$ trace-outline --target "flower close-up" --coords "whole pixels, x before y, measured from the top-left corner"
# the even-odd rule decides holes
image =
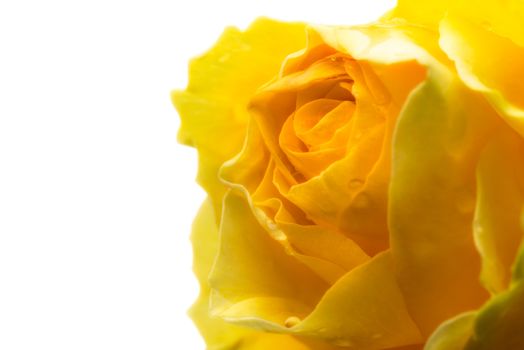
[[[197,180],[208,194],[193,224],[194,270],[200,285],[200,296],[189,312],[211,350],[298,349],[425,349],[429,350],[524,349],[524,247],[519,255],[523,231],[524,177],[524,3],[517,1],[488,0],[474,6],[465,1],[399,1],[397,7],[378,20],[366,25],[330,26],[279,22],[261,17],[243,32],[229,27],[211,50],[191,62],[188,87],[171,95],[181,118],[179,142],[197,148],[199,163]]]

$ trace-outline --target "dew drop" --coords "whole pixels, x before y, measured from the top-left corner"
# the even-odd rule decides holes
[[[286,319],[284,323],[285,327],[290,328],[295,326],[301,322],[301,320],[300,318],[295,316],[291,316]]]
[[[473,224],[473,227],[474,233],[478,235],[482,235],[483,231],[484,231],[483,227],[479,221],[475,220]]]
[[[277,226],[273,221],[269,220],[268,219],[267,224],[268,229],[272,231],[277,230],[278,227]]]

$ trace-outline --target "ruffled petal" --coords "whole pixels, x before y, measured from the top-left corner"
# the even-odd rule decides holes
[[[419,62],[426,64],[431,60],[428,53],[407,39],[407,33],[411,33],[412,28],[397,27],[377,28],[364,26],[352,28],[315,27],[316,34],[328,45],[341,52],[362,60],[346,65],[347,74],[354,79],[352,91],[356,98],[356,108],[350,121],[351,128],[348,137],[348,150],[343,158],[333,162],[318,175],[300,183],[294,183],[283,175],[278,184],[284,195],[316,222],[326,226],[331,226],[343,232],[358,243],[369,254],[374,254],[387,248],[388,244],[387,212],[387,196],[391,162],[391,140],[399,111],[411,91],[424,79],[426,70]],[[399,78],[402,83],[398,85]]]
[[[193,268],[200,285],[200,295],[189,311],[189,314],[199,329],[206,343],[208,350],[265,350],[269,349],[304,350],[324,350],[339,349],[325,342],[301,339],[291,335],[262,332],[229,323],[218,317],[210,316],[210,288],[208,282],[208,276],[218,252],[219,234],[215,222],[215,215],[211,201],[207,199],[203,204],[194,221],[191,239],[194,250],[194,259]]]
[[[258,222],[247,200],[230,191],[225,197],[219,254],[210,276],[210,283],[213,290],[211,297],[213,314],[228,321],[267,331],[317,337],[338,346],[355,346],[359,348],[375,348],[407,345],[421,342],[420,333],[407,312],[402,295],[395,280],[390,253],[380,254],[350,271],[330,287],[320,279],[303,263],[287,253],[278,240],[283,238],[270,232]]]
[[[248,329],[229,324],[218,318],[211,318],[209,312],[209,307],[210,289],[207,280],[210,271],[218,251],[218,230],[215,221],[215,215],[211,201],[208,198],[203,204],[194,221],[193,226],[191,239],[193,247],[193,269],[200,285],[200,293],[198,298],[189,311],[190,316],[200,331],[207,345],[208,350],[216,350],[237,349],[237,346],[245,339],[252,336],[254,332]]]
[[[278,241],[286,252],[307,266],[330,285],[340,278],[344,273],[369,259],[369,258],[355,242],[337,231],[315,225],[305,217],[302,212],[281,196],[273,181],[275,170],[275,162],[270,160],[257,127],[250,125],[245,146],[240,154],[222,167],[220,174],[223,181],[227,182],[229,186],[239,189],[251,200],[256,210],[257,219],[273,236],[278,237]]]
[[[279,243],[258,222],[248,202],[241,194],[230,192],[225,196],[220,231],[220,246],[217,259],[210,275],[210,285],[215,292],[212,296],[212,312],[227,320],[241,322],[256,328],[263,328],[268,330],[281,328],[289,317],[296,316],[302,318],[309,313],[329,286],[305,266],[293,257],[288,255]]]
[[[199,164],[198,181],[210,195],[219,215],[221,200],[226,188],[218,181],[218,169],[222,163],[240,151],[244,139],[246,126],[249,115],[246,108],[248,101],[259,87],[278,74],[283,60],[287,55],[304,47],[306,38],[304,24],[282,23],[266,19],[258,19],[243,33],[235,28],[228,28],[214,47],[204,55],[193,60],[190,66],[190,74],[189,83],[185,91],[175,91],[171,97],[181,117],[181,126],[178,137],[180,142],[197,148],[199,153]]]

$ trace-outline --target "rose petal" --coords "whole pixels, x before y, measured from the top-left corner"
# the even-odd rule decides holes
[[[317,350],[318,348],[313,348],[296,338],[290,335],[269,333],[258,333],[258,336],[248,339],[244,341],[236,347],[226,348],[208,349],[211,350],[266,350],[271,349],[278,350],[282,349],[291,350]],[[324,350],[324,348],[319,348],[318,349],[319,350]],[[325,348],[327,350],[331,348]]]
[[[203,204],[194,221],[191,239],[194,253],[193,269],[200,283],[200,294],[197,300],[190,309],[189,314],[199,329],[206,343],[208,350],[265,350],[270,349],[309,350],[330,350],[336,348],[326,343],[315,341],[313,345],[303,340],[290,335],[261,332],[225,322],[222,318],[210,316],[210,288],[208,284],[208,276],[218,252],[218,229],[215,222],[215,215],[211,201],[207,199]]]
[[[482,271],[481,278],[487,289],[493,293],[498,293],[507,289],[511,276],[511,266],[515,258],[519,243],[524,233],[521,228],[521,212],[524,202],[524,143],[521,137],[506,125],[502,124],[497,133],[483,152],[477,170],[477,203],[474,230],[476,243],[482,258]]]
[[[441,36],[440,43],[443,49],[455,63],[460,77],[471,89],[482,92],[501,114],[506,121],[522,135],[524,135],[524,92],[524,79],[514,78],[524,76],[524,67],[521,63],[524,59],[524,49],[508,39],[497,35],[492,31],[461,17],[449,15],[441,22],[440,29]]]
[[[475,320],[476,314],[475,312],[468,312],[459,315],[441,324],[428,340],[423,350],[463,350],[471,335],[473,326]]]
[[[304,321],[291,329],[290,331],[327,339],[336,345],[364,349],[371,348],[378,349],[417,343],[421,341],[420,333],[407,312],[404,302],[393,273],[393,264],[389,252],[382,252],[368,262],[354,269],[337,282],[324,296],[315,309]]]
[[[474,332],[465,349],[470,350],[512,349],[524,349],[524,337],[522,333],[522,326],[524,323],[524,283],[521,281],[516,284],[508,291],[500,294],[489,302],[479,312],[475,323]]]
[[[317,176],[299,184],[292,183],[283,173],[277,184],[287,198],[306,212],[308,216],[323,224],[339,228],[360,244],[368,254],[374,254],[387,248],[388,232],[386,219],[387,199],[391,151],[391,138],[399,109],[412,89],[425,78],[425,68],[416,62],[430,63],[431,59],[429,54],[402,35],[411,34],[412,28],[393,26],[376,28],[363,26],[354,29],[325,27],[315,27],[322,40],[338,50],[363,60],[356,63],[346,65],[346,72],[355,80],[352,90],[357,98],[357,108],[351,120],[351,132],[348,143],[350,148],[344,158],[332,164]],[[399,77],[403,83],[398,86]]]
[[[524,337],[522,333],[522,326],[524,322],[524,274],[524,245],[521,245],[518,255],[513,267],[514,273],[509,289],[497,295],[490,300],[478,311],[465,314],[457,319],[448,321],[441,325],[431,337],[425,350],[446,350],[451,349],[480,350],[503,349],[524,349]]]
[[[202,56],[193,60],[190,66],[190,74],[189,83],[185,91],[175,91],[172,97],[181,119],[181,127],[178,138],[180,142],[197,148],[199,152],[199,166],[198,181],[210,195],[219,216],[222,195],[226,192],[224,186],[218,181],[217,172],[222,163],[240,151],[245,134],[246,124],[249,117],[246,106],[250,98],[259,87],[277,75],[282,62],[287,55],[305,46],[305,29],[304,24],[282,23],[266,19],[258,19],[246,31],[242,32],[234,28],[227,29],[214,47]]]
[[[218,229],[215,222],[215,215],[211,201],[208,198],[203,204],[194,220],[191,238],[193,249],[193,269],[200,285],[200,293],[197,300],[190,309],[189,314],[201,332],[209,349],[226,349],[233,348],[246,338],[252,336],[253,331],[230,324],[218,318],[211,318],[209,314],[209,305],[210,289],[207,280],[210,271],[218,251]]]
[[[225,197],[221,233],[221,240],[219,254],[210,276],[210,283],[213,289],[211,306],[213,314],[229,321],[268,331],[317,336],[341,345],[352,343],[366,347],[397,346],[416,343],[421,340],[417,329],[410,318],[392,272],[393,265],[388,254],[382,254],[354,269],[339,280],[324,294],[328,286],[312,273],[306,266],[287,254],[278,242],[278,238],[261,227],[247,201],[240,196],[231,192]]]
[[[237,157],[222,167],[221,172],[221,178],[231,186],[239,189],[252,199],[253,205],[262,210],[257,210],[257,220],[269,231],[278,230],[279,242],[288,254],[303,263],[324,280],[332,284],[346,272],[369,258],[353,241],[336,231],[314,225],[301,211],[281,196],[273,181],[273,175],[275,171],[275,163],[263,156],[265,147],[260,144],[262,140],[257,128],[250,127],[247,141],[243,150]]]
[[[475,202],[475,167],[481,150],[499,119],[481,97],[469,91],[447,69],[435,65],[431,68],[427,80],[412,94],[399,118],[393,145],[393,168],[390,187],[389,220],[391,247],[398,270],[397,275],[411,314],[425,336],[430,334],[439,323],[459,313],[476,308],[488,297],[479,282],[480,261],[473,242],[472,225]]]
[[[304,265],[286,253],[280,244],[263,229],[252,212],[247,200],[240,195],[229,192],[224,199],[224,208],[220,231],[220,246],[217,259],[210,275],[210,286],[217,291],[212,304],[213,312],[228,318],[245,319],[257,318],[282,325],[288,316],[297,315],[302,317],[309,312],[318,301],[328,286]]]
[[[513,41],[520,46],[524,46],[524,28],[522,24],[524,20],[524,3],[519,0],[506,0],[502,1],[494,0],[485,0],[477,2],[473,7],[470,0],[435,0],[429,1],[407,0],[398,0],[396,8],[385,16],[385,20],[396,18],[401,18],[405,19],[409,22],[428,25],[436,28],[447,13],[452,13],[459,14],[484,27],[495,34],[505,37]]]

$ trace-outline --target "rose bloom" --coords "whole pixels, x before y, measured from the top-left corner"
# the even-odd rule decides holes
[[[191,63],[188,89],[172,94],[182,121],[179,141],[197,148],[199,156],[199,182],[209,194],[193,226],[194,266],[202,291],[190,313],[211,349],[451,349],[524,349],[524,284],[524,260],[517,257],[522,234],[521,215],[524,199],[524,110],[524,48],[524,29],[511,37],[520,22],[502,21],[510,6],[521,6],[514,16],[524,14],[524,6],[515,3],[497,13],[478,5],[472,12],[459,3],[429,2],[423,5],[407,0],[376,24],[348,27],[309,27],[260,19],[244,32],[229,28],[211,50]]]

